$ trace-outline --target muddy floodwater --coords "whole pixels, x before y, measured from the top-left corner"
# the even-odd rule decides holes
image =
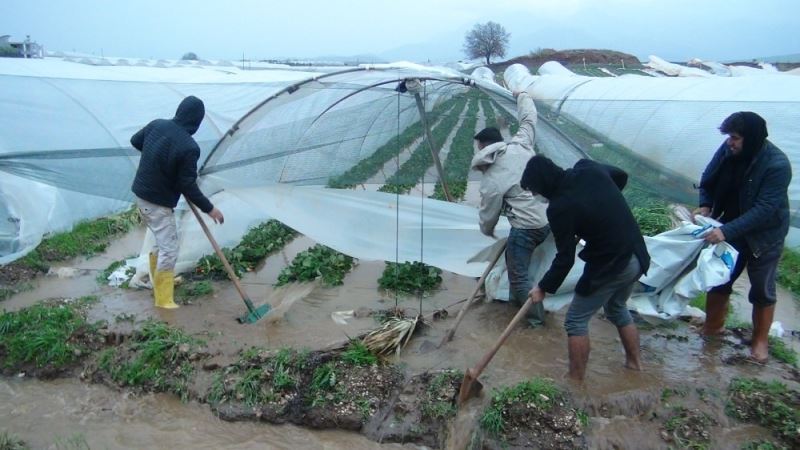
[[[666,448],[671,445],[661,438],[663,422],[652,418],[667,388],[693,392],[684,399],[687,407],[703,408],[712,403],[704,392],[723,398],[730,380],[740,376],[780,380],[797,390],[798,376],[773,359],[764,367],[747,364],[726,364],[723,360],[748,350],[731,336],[720,342],[704,342],[691,326],[646,328],[640,334],[645,371],[635,372],[622,369],[623,355],[615,327],[599,316],[590,323],[591,352],[585,385],[572,387],[564,378],[567,362],[563,310],[549,315],[547,326],[537,329],[521,327],[510,336],[481,377],[484,394],[461,408],[450,426],[446,448],[467,448],[482,410],[489,402],[493,388],[504,387],[536,376],[551,378],[569,390],[575,403],[590,415],[585,437],[589,448]],[[235,362],[239,350],[253,346],[322,349],[379,326],[372,317],[350,318],[344,326],[331,319],[332,312],[364,309],[380,310],[398,306],[431,318],[431,313],[469,296],[477,280],[444,272],[441,289],[427,298],[397,297],[376,288],[384,263],[361,261],[339,287],[327,288],[314,285],[298,285],[282,288],[273,287],[279,272],[299,252],[314,244],[302,236],[268,259],[258,271],[246,274],[242,284],[255,303],[283,304],[281,320],[242,325],[234,320],[246,310],[230,282],[214,282],[214,293],[173,311],[155,310],[149,290],[118,289],[98,284],[95,277],[113,261],[133,255],[139,250],[143,230],[137,230],[114,243],[105,255],[72,261],[63,266],[79,269],[77,276],[67,278],[43,277],[33,280],[34,288],[0,303],[0,308],[14,311],[46,298],[94,295],[101,299],[90,312],[90,320],[107,319],[110,329],[125,333],[147,318],[160,319],[206,341],[212,362],[223,366]],[[410,444],[380,444],[357,433],[335,430],[316,430],[290,425],[223,421],[214,415],[208,405],[192,401],[184,403],[170,394],[135,394],[71,378],[42,381],[23,376],[0,378],[0,431],[10,431],[34,448],[55,448],[55,441],[80,434],[91,448],[317,448],[332,449],[419,448]],[[449,307],[449,318],[426,325],[414,336],[397,361],[410,373],[451,368],[463,370],[471,366],[488,350],[517,311],[507,304],[483,302],[470,309],[451,343],[437,349],[444,332],[452,325],[461,305]],[[733,421],[720,410],[708,411],[717,423],[711,429],[713,448],[740,448],[743,442],[769,437],[767,429]],[[776,317],[787,331],[800,329],[797,301],[781,288]],[[736,315],[748,321],[750,310],[746,300],[747,279],[736,284]],[[800,349],[797,339],[785,339],[790,348]],[[134,317],[133,322],[115,320],[120,316]]]

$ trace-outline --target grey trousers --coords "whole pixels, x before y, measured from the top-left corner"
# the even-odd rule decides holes
[[[156,248],[153,250],[158,254],[157,271],[174,271],[177,260],[178,252],[178,243],[177,228],[173,209],[152,203],[143,199],[137,197],[136,202],[140,212],[146,225],[154,235],[156,242]]]

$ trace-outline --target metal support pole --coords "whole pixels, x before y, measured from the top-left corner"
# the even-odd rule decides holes
[[[432,157],[437,171],[442,188],[446,198],[450,202],[454,202],[449,192],[440,160],[438,154],[435,150],[424,106],[421,97],[418,92],[414,92],[415,99],[419,112]]]

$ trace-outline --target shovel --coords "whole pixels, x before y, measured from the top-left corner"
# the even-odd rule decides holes
[[[458,399],[458,404],[460,405],[470,398],[478,395],[484,386],[477,379],[499,349],[504,343],[515,327],[525,316],[533,303],[530,296],[511,321],[491,350],[485,354],[478,364],[474,367],[466,370],[460,389]]]
[[[266,315],[267,315],[271,308],[270,304],[265,304],[256,308],[240,284],[238,279],[224,254],[205,223],[196,207],[192,203],[187,200],[187,202],[202,228],[206,236],[209,240],[215,252],[222,262],[225,269],[230,279],[234,284],[246,307],[247,307],[248,313],[236,319],[241,323],[254,323]]]
[[[486,278],[491,270],[493,269],[500,257],[504,252],[507,245],[503,244],[498,250],[478,281],[477,285],[466,303],[459,312],[459,313],[453,326],[449,329],[447,331],[438,346],[441,347],[452,340],[456,330],[466,313],[467,309],[471,306],[477,295],[480,289],[484,285]]]

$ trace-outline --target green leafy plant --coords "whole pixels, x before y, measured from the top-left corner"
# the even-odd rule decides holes
[[[477,121],[478,100],[476,96],[472,95],[469,102],[461,125],[452,139],[447,157],[444,163],[443,171],[450,195],[455,202],[463,199],[466,192],[468,176],[474,151],[473,137]],[[432,197],[439,200],[447,200],[440,180],[435,186]]]
[[[516,403],[531,404],[542,410],[549,410],[557,403],[565,400],[565,395],[553,381],[545,378],[534,378],[511,387],[495,391],[490,405],[481,418],[481,426],[493,436],[498,437],[505,429],[504,411]]]
[[[7,432],[8,431],[3,431],[0,435],[0,450],[28,450],[29,448],[25,443],[25,442],[14,435]]]
[[[183,401],[188,400],[188,381],[195,370],[189,359],[191,353],[206,343],[189,336],[179,329],[173,328],[166,323],[149,320],[145,322],[141,330],[135,333],[129,342],[125,353],[120,349],[113,349],[100,357],[99,367],[108,372],[113,380],[123,386],[150,387],[157,392],[170,392],[180,396]]]
[[[375,364],[378,362],[378,357],[374,354],[359,340],[351,340],[346,350],[341,354],[341,360],[348,364],[359,366],[367,366]]]
[[[416,261],[414,262],[404,262],[399,264],[390,262],[387,262],[383,273],[378,282],[380,288],[410,294],[430,292],[438,288],[442,280],[441,273],[441,269]]]
[[[16,367],[23,364],[32,364],[39,368],[47,366],[54,368],[65,367],[77,360],[81,355],[85,355],[89,351],[82,344],[71,339],[79,330],[90,330],[95,326],[90,326],[86,321],[82,308],[96,301],[96,297],[86,297],[67,303],[42,303],[14,312],[0,312],[0,359],[5,367]]]
[[[800,252],[798,249],[784,248],[778,267],[778,281],[784,286],[795,294],[795,298],[796,300],[800,299]]]
[[[318,244],[313,247],[298,254],[289,266],[285,267],[278,276],[277,286],[281,286],[291,282],[298,282],[311,281],[320,277],[325,285],[334,286],[343,284],[344,276],[352,269],[354,262],[353,258],[322,245]]]
[[[750,378],[734,378],[728,387],[729,399],[726,405],[727,414],[742,421],[757,423],[769,429],[779,438],[796,448],[800,445],[800,393],[789,389],[783,384],[777,381],[767,382]]]
[[[643,235],[648,236],[653,236],[669,230],[673,228],[672,221],[670,217],[671,213],[669,208],[665,203],[656,201],[649,205],[645,206],[634,206],[631,210],[636,220]]]

